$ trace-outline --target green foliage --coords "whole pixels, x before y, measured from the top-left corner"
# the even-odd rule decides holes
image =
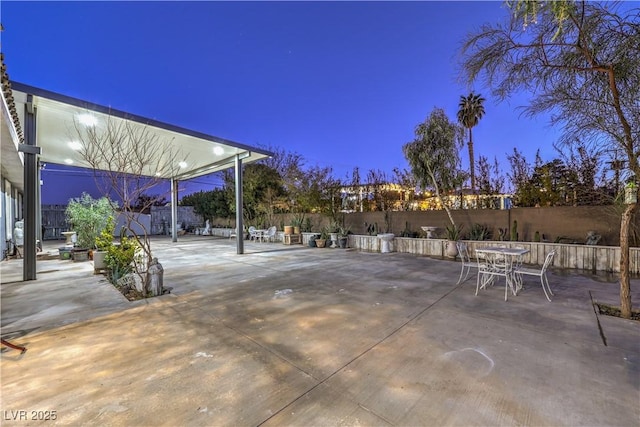
[[[293,215],[290,222],[291,222],[291,226],[298,227],[302,227],[303,222],[305,217],[304,213],[300,214],[297,214]]]
[[[331,221],[327,226],[326,228],[329,234],[330,233],[338,233],[340,229],[340,225],[339,223],[335,221]]]
[[[320,239],[324,239],[325,240],[329,239],[330,231],[328,226],[325,227],[324,226],[321,232]]]
[[[460,239],[461,237],[463,227],[462,225],[458,226],[454,224],[453,224],[449,226],[446,226],[446,231],[447,239],[451,241],[456,241]]]
[[[478,241],[491,240],[491,231],[487,226],[483,224],[476,223],[473,224],[469,233],[469,239]]]
[[[513,223],[511,230],[511,236],[510,234],[511,239],[509,240],[514,241],[518,241],[518,225],[517,220],[514,220]]]
[[[535,231],[534,238],[534,242],[540,242],[541,240],[540,232],[539,231]]]
[[[110,271],[110,280],[114,285],[123,276],[133,271],[136,257],[136,251],[138,250],[139,246],[136,241],[125,236],[121,236],[119,244],[114,244],[107,248],[107,254],[105,258],[105,262]]]
[[[450,121],[443,109],[435,108],[427,119],[416,127],[415,132],[416,137],[413,142],[408,143],[403,146],[403,152],[419,185],[424,189],[433,188],[446,193],[458,187],[460,183],[459,167],[460,163],[459,151],[463,144],[463,129],[455,123]]]
[[[112,203],[105,197],[96,200],[86,193],[82,193],[81,197],[70,199],[66,211],[67,221],[71,224],[72,230],[76,232],[78,238],[77,245],[82,248],[94,248],[97,237],[105,227],[109,218],[113,216],[114,212],[112,207]]]
[[[107,220],[105,226],[101,232],[97,237],[96,235],[95,244],[97,250],[102,251],[107,251],[113,244],[113,235],[115,227],[114,219],[111,215]]]
[[[476,126],[485,113],[484,105],[485,99],[481,95],[471,92],[468,97],[461,96],[460,98],[459,109],[457,113],[457,119],[461,125],[468,129],[469,133],[468,147],[469,155],[470,174],[471,184],[471,190],[475,193],[476,186],[475,167],[475,161],[472,134],[472,128]]]
[[[351,231],[350,226],[344,225],[340,227],[339,226],[338,234],[343,237],[346,237],[349,233],[350,235]]]
[[[410,225],[408,221],[406,221],[404,230],[400,233],[400,237],[407,237],[414,238],[418,236],[418,233],[413,231],[411,231]]]
[[[447,213],[452,225],[456,224],[442,196],[461,186],[464,181],[464,175],[460,169],[460,162],[459,151],[463,144],[463,128],[448,119],[443,109],[435,108],[424,122],[419,124],[415,130],[415,140],[403,146],[403,152],[418,183],[424,189],[433,188],[437,197]]]
[[[229,199],[229,193],[222,189],[217,189],[210,191],[202,191],[188,195],[182,198],[179,205],[186,206],[193,206],[195,213],[201,215],[204,219],[219,218],[228,218],[232,217],[230,207],[233,203],[233,198]]]
[[[365,222],[364,224],[365,228],[366,231],[368,235],[376,235],[378,232],[378,228],[377,223],[373,223],[369,224]]]
[[[246,223],[255,223],[259,224],[266,223],[271,221],[271,216],[274,212],[274,206],[284,202],[284,198],[285,192],[282,178],[277,170],[263,163],[252,163],[245,166],[243,172],[243,218]],[[226,196],[229,203],[229,211],[235,215],[235,174],[231,171],[225,171],[224,177]]]

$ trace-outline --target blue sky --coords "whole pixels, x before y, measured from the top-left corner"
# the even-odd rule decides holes
[[[454,120],[460,96],[472,89],[486,97],[486,115],[474,130],[475,156],[497,157],[504,171],[509,169],[506,155],[516,147],[532,161],[538,147],[544,160],[556,157],[552,144],[558,136],[543,117],[532,119],[521,117],[518,107],[527,102],[525,96],[498,104],[482,86],[468,87],[458,81],[458,52],[463,37],[483,24],[508,18],[502,2],[15,2],[3,0],[0,6],[3,27],[2,46],[10,78],[16,81],[250,145],[275,146],[302,154],[309,164],[334,167],[334,175],[341,179],[357,165],[363,175],[371,168],[391,173],[393,167],[408,167],[400,147],[414,138],[413,130],[435,106],[443,108]],[[44,176],[43,203],[65,203],[92,183],[76,173],[70,176],[78,185],[59,184],[64,175],[60,166],[48,165]],[[213,180],[202,178],[186,185],[184,193],[204,188]],[[468,167],[467,149],[462,150],[463,166]]]

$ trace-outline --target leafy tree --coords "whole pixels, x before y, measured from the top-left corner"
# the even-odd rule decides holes
[[[194,212],[206,219],[219,218],[231,218],[232,216],[230,209],[234,202],[234,198],[229,199],[229,193],[223,189],[216,189],[208,191],[200,191],[183,197],[180,201],[180,205],[185,206],[193,206]]]
[[[443,201],[443,195],[452,191],[461,184],[461,177],[459,151],[463,144],[464,129],[449,119],[442,108],[435,108],[424,122],[417,125],[415,129],[415,140],[403,145],[403,152],[418,183],[422,189],[433,189],[438,199],[443,206],[453,227],[457,227],[447,204]]]
[[[481,95],[471,92],[467,97],[461,96],[457,116],[458,121],[468,130],[469,135],[468,146],[470,171],[471,187],[472,193],[475,194],[476,188],[475,161],[472,134],[472,128],[476,126],[484,115],[485,111],[484,106],[485,99]]]
[[[579,141],[610,150],[620,149],[626,156],[628,176],[640,177],[640,145],[638,138],[640,131],[640,77],[640,26],[637,19],[639,9],[630,9],[625,16],[617,14],[619,3],[575,2],[542,2],[521,0],[511,3],[513,13],[508,24],[484,25],[479,32],[468,37],[463,46],[463,68],[470,82],[482,77],[497,98],[504,99],[517,91],[529,91],[534,95],[526,109],[529,114],[551,113],[551,123],[562,127],[563,133],[560,143],[570,147]],[[631,314],[629,263],[629,228],[637,203],[628,205],[622,215],[620,232],[621,252],[620,266],[621,274],[621,314],[628,319]]]
[[[491,196],[503,193],[505,179],[501,172],[497,158],[494,157],[494,161],[492,165],[489,162],[488,158],[484,156],[480,156],[477,164],[478,172],[477,182],[479,194],[487,196]],[[494,208],[500,208],[496,204],[495,200],[484,204],[485,207]]]
[[[341,207],[339,193],[341,185],[340,181],[332,176],[332,168],[328,167],[313,166],[307,169],[296,183],[295,189],[296,199],[295,197],[296,204],[295,209],[298,212],[311,213],[322,213],[334,219]]]
[[[413,209],[413,206],[416,199],[415,195],[415,191],[418,185],[415,177],[410,170],[395,167],[393,170],[393,181],[401,188],[401,201],[400,205],[401,209],[406,211]]]
[[[80,248],[93,249],[96,245],[96,239],[107,225],[109,218],[113,217],[114,211],[111,201],[105,197],[98,199],[94,199],[87,193],[82,192],[81,197],[70,199],[65,212],[68,221],[71,225],[77,236],[77,243]]]
[[[252,163],[244,166],[243,177],[243,215],[244,221],[249,224],[254,223],[262,223],[268,221],[268,214],[275,199],[281,197],[285,194],[281,177],[277,170],[263,163]],[[227,194],[227,200],[231,202],[229,206],[229,211],[235,213],[234,195],[235,181],[235,177],[232,171],[225,171],[224,175],[225,187]]]
[[[167,197],[159,195],[154,195],[142,194],[138,196],[138,200],[133,204],[132,209],[141,213],[150,213],[150,206],[163,206],[167,204]]]

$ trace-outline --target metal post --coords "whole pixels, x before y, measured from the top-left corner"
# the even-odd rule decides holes
[[[178,182],[175,178],[171,178],[171,218],[172,242],[177,242],[177,221],[178,211],[177,207],[178,191]]]
[[[28,150],[24,153],[24,226],[23,267],[23,281],[36,280],[36,260],[37,218],[38,176],[38,161],[36,151]],[[29,94],[25,106],[25,145],[35,148],[36,144],[36,109],[33,103],[33,95]]]
[[[244,252],[243,213],[243,200],[242,177],[242,160],[240,156],[236,154],[235,159],[235,187],[236,209],[236,232],[237,254],[243,254]]]

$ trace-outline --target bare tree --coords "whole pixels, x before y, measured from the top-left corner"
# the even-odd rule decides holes
[[[75,135],[79,140],[79,152],[82,158],[93,170],[96,184],[101,192],[120,204],[120,211],[124,219],[125,232],[133,237],[143,254],[136,260],[134,268],[143,285],[143,295],[147,295],[149,291],[148,267],[153,258],[151,243],[149,239],[149,231],[140,219],[140,210],[148,209],[156,202],[166,197],[168,193],[149,196],[151,190],[157,191],[162,183],[166,183],[166,177],[175,176],[180,167],[179,150],[170,149],[159,149],[161,139],[147,127],[108,115],[106,122],[101,125],[87,126],[74,122]],[[113,205],[114,210],[118,208],[117,204]]]
[[[640,142],[640,102],[640,37],[639,8],[629,9],[624,16],[617,14],[620,4],[607,2],[541,2],[523,0],[514,2],[510,22],[506,24],[486,25],[477,33],[468,37],[463,46],[463,69],[470,82],[482,77],[497,98],[504,99],[518,91],[530,91],[534,96],[526,110],[529,114],[552,113],[551,123],[563,127],[561,143],[572,145],[577,139],[583,142],[612,149],[619,148],[626,156],[629,176],[637,180],[640,175]],[[621,273],[620,294],[622,316],[629,318],[631,314],[629,263],[629,227],[637,204],[629,204],[622,215],[620,235],[621,249],[620,269]]]

